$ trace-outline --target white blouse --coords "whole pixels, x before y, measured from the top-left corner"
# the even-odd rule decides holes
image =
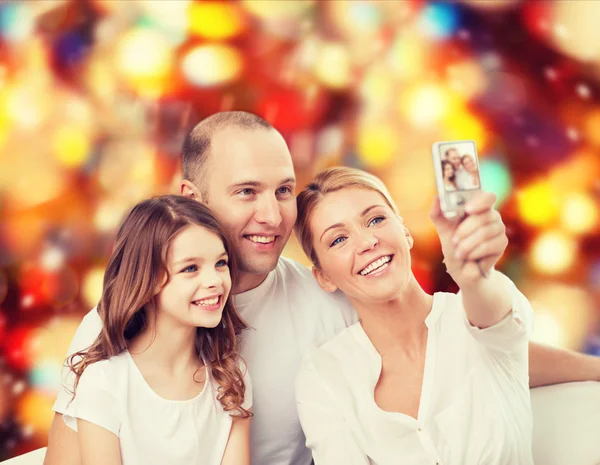
[[[483,329],[471,326],[466,317],[460,295],[441,293],[434,294],[432,310],[426,319],[428,335],[422,390],[417,419],[401,413],[383,411],[375,402],[374,392],[382,367],[381,358],[359,323],[348,328],[331,341],[313,350],[306,356],[297,379],[297,403],[301,422],[316,465],[395,465],[399,464],[422,465],[533,465],[531,449],[532,423],[528,381],[528,341],[534,314],[528,301],[511,283],[513,298],[512,312],[495,326]]]
[[[220,465],[231,429],[232,419],[229,413],[225,412],[216,397],[218,385],[207,372],[206,382],[201,393],[189,400],[168,400],[161,397],[149,386],[127,351],[122,354],[93,364],[87,367],[79,381],[74,401],[69,405],[63,418],[68,426],[76,430],[76,419],[80,418],[111,431],[119,438],[123,465],[188,465],[193,464]],[[246,369],[242,364],[246,389],[243,407],[248,409],[252,406],[251,382]]]

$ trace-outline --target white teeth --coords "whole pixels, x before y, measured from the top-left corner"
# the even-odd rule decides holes
[[[367,275],[391,261],[391,256],[387,255],[389,256],[382,257],[379,259],[373,262],[366,267],[362,270],[361,269],[360,274],[364,276]]]
[[[218,303],[219,299],[219,297],[214,297],[216,298],[201,300],[193,302],[195,305],[204,306],[208,306],[215,305]]]
[[[260,243],[270,243],[274,241],[275,240],[275,236],[262,236],[251,235],[247,237],[253,242]]]

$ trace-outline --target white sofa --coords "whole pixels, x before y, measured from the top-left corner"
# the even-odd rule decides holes
[[[590,382],[579,382],[536,388],[531,391],[532,408],[534,417],[533,452],[535,465],[600,465],[600,383]],[[45,454],[45,447],[1,463],[4,465],[42,465]]]

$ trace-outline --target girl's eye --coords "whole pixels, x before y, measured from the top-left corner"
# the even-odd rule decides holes
[[[227,260],[223,259],[217,262],[215,266],[218,267],[226,267],[228,264]]]
[[[369,222],[369,226],[374,225],[376,225],[382,222],[386,218],[383,216],[379,216],[374,218]]]
[[[345,237],[341,236],[335,239],[331,242],[330,247],[332,247],[341,243],[345,240]]]
[[[186,273],[194,272],[198,271],[198,269],[197,265],[190,265],[182,270],[181,272]]]

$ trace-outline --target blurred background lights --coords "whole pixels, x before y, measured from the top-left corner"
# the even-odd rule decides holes
[[[539,181],[525,188],[517,194],[518,209],[523,221],[533,226],[542,226],[550,224],[556,219],[559,213],[559,200],[554,190],[549,182],[545,181]]]
[[[88,136],[82,128],[75,125],[65,125],[58,128],[53,137],[53,147],[54,153],[58,161],[66,167],[71,168],[81,166],[88,158],[91,146],[90,141]]]
[[[530,256],[533,267],[539,272],[543,274],[559,274],[568,270],[573,264],[577,258],[577,244],[573,238],[560,231],[548,231],[540,235],[534,242],[531,248]]]
[[[367,166],[376,168],[384,166],[390,162],[399,148],[397,135],[397,130],[389,124],[382,123],[367,123],[362,125],[358,128],[357,143],[357,147],[359,159]]]
[[[33,13],[27,6],[19,2],[4,2],[0,7],[0,36],[6,40],[14,42],[21,41],[28,38],[34,30],[35,23]]]
[[[173,48],[164,35],[152,29],[146,28],[136,28],[129,31],[120,39],[115,55],[117,68],[125,80],[135,89],[144,94],[160,95],[168,84],[166,80],[171,74],[174,63],[174,53]]]
[[[209,87],[228,83],[237,79],[241,73],[243,65],[242,58],[236,48],[227,45],[219,44],[207,44],[195,47],[183,58],[182,65],[183,72],[188,81],[200,87]]]
[[[96,267],[88,271],[85,276],[83,282],[82,293],[87,307],[92,308],[97,305],[101,297],[104,277],[104,267]]]
[[[409,121],[418,127],[425,127],[437,124],[451,112],[454,110],[453,105],[454,100],[445,87],[435,84],[425,84],[406,91],[406,94],[401,94],[401,104],[403,111],[407,116]]]
[[[344,88],[350,84],[352,77],[348,52],[345,46],[341,43],[325,42],[320,45],[315,64],[315,76],[326,86],[335,89],[340,89]]]
[[[205,1],[201,2],[192,2],[189,6],[189,33],[208,39],[217,40],[229,39],[241,33],[245,27],[244,18],[239,9],[237,3],[229,3],[218,1]]]
[[[448,3],[439,3],[435,2],[425,6],[422,12],[419,25],[426,36],[436,39],[443,39],[452,36],[456,31],[460,25],[460,13],[454,4]]]
[[[563,205],[561,215],[561,222],[565,229],[574,234],[584,234],[589,233],[597,229],[599,223],[598,200],[581,192],[570,193],[566,198]]]
[[[480,169],[480,174],[482,185],[484,189],[494,193],[497,197],[496,207],[501,206],[509,195],[512,189],[512,181],[510,173],[505,164],[498,160],[489,158],[481,160],[479,165]]]
[[[557,283],[534,282],[525,289],[535,312],[535,319],[534,330],[532,338],[537,342],[549,344],[570,349],[576,349],[584,342],[588,329],[597,323],[598,317],[593,313],[594,306],[593,299],[585,290],[579,287]]]

